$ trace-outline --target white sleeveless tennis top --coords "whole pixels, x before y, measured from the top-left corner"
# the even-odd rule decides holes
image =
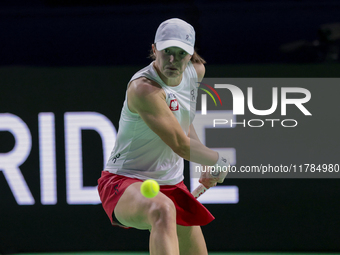
[[[182,181],[184,177],[183,174],[184,164],[183,159],[179,156],[166,144],[149,128],[138,114],[130,111],[127,104],[127,92],[125,98],[119,122],[119,128],[114,148],[104,170],[120,175],[143,180],[150,179],[154,179],[161,185],[174,185]],[[197,85],[197,74],[193,65],[190,61],[183,74],[182,81],[178,86],[172,87],[165,84],[158,75],[157,71],[153,68],[153,62],[149,65],[136,73],[129,82],[141,77],[145,77],[158,83],[166,93],[166,101],[170,109],[178,121],[187,136],[189,127],[193,120],[196,112]]]

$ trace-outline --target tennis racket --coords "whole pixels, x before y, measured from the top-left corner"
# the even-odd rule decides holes
[[[196,198],[200,197],[202,194],[206,192],[206,190],[210,189],[208,188],[207,188],[202,184],[200,184],[193,192],[192,190],[192,195]]]

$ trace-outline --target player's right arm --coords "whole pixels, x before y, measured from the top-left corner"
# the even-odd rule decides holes
[[[214,165],[218,159],[218,153],[210,149],[198,141],[191,139],[185,134],[177,120],[169,108],[166,102],[166,96],[164,90],[156,83],[145,78],[140,78],[131,82],[127,92],[128,100],[128,106],[131,111],[139,114],[140,116],[149,127],[153,131],[177,154],[184,159],[205,165]]]

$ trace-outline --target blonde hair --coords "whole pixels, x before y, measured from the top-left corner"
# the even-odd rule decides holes
[[[195,49],[194,52],[191,58],[191,62],[193,63],[197,63],[206,64],[206,62],[196,51]],[[153,52],[152,47],[149,54],[149,58],[151,58],[153,60],[157,59],[156,58]]]

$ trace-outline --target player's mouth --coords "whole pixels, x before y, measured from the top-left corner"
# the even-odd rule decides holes
[[[166,69],[173,71],[179,70],[177,68],[173,67],[167,67]]]

